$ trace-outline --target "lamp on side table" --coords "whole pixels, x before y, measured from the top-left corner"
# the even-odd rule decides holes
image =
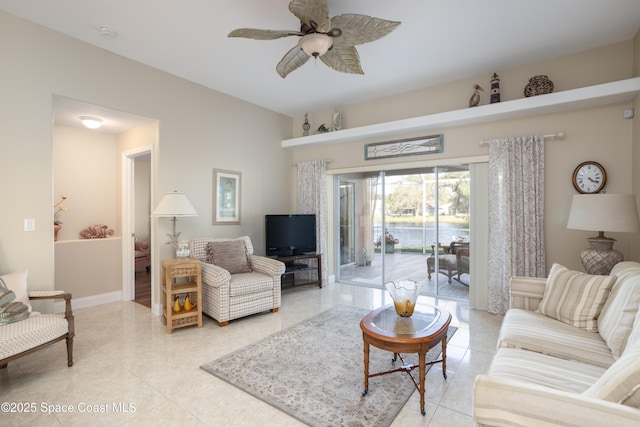
[[[153,217],[170,217],[173,223],[172,230],[172,234],[167,236],[169,236],[171,240],[167,243],[173,244],[176,251],[176,257],[180,258],[184,258],[181,252],[185,250],[179,247],[179,242],[180,232],[176,233],[176,225],[177,217],[181,217],[198,216],[197,212],[186,196],[186,195],[180,192],[175,191],[164,194],[165,195],[150,216]],[[186,257],[188,257],[188,249],[185,251],[187,252]]]
[[[582,251],[581,258],[584,267],[588,274],[608,275],[614,265],[624,260],[623,254],[612,247],[616,239],[604,237],[604,232],[640,232],[640,225],[636,205],[635,195],[619,194],[600,194],[582,194],[573,196],[567,228],[581,230],[598,231],[598,236],[589,238],[590,247]]]

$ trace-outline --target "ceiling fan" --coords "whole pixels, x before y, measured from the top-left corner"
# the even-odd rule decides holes
[[[292,0],[289,4],[289,11],[301,21],[300,31],[280,30],[267,30],[244,28],[234,30],[229,33],[227,37],[239,37],[260,40],[271,40],[291,36],[299,36],[298,45],[287,52],[277,65],[276,70],[283,79],[290,73],[306,63],[310,57],[318,58],[329,67],[341,72],[356,74],[364,74],[355,45],[374,41],[385,36],[399,26],[400,22],[386,20],[359,14],[343,14],[330,18],[328,8],[325,0]]]

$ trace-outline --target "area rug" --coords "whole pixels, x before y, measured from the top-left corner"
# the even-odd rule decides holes
[[[367,426],[384,427],[389,426],[416,388],[406,373],[395,373],[369,379],[369,393],[363,397],[363,349],[362,332],[359,326],[360,320],[371,310],[339,305],[307,320],[274,334],[246,347],[201,366],[201,368],[311,426]],[[394,369],[391,353],[371,346],[370,355],[370,374]],[[435,360],[442,352],[439,344],[428,352],[427,361]],[[418,364],[417,355],[405,355],[405,363]],[[450,327],[448,333],[449,339],[455,333],[456,327]],[[418,378],[417,368],[413,373]],[[416,406],[415,411],[419,413],[420,408]]]

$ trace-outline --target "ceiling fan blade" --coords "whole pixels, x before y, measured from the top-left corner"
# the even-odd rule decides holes
[[[289,51],[285,55],[276,66],[276,70],[281,77],[284,78],[290,73],[305,64],[310,57],[303,52],[300,47],[296,45]]]
[[[329,31],[330,27],[329,11],[325,0],[292,0],[289,5],[289,11],[293,14],[303,23],[319,32],[325,33]]]
[[[228,35],[228,37],[238,37],[254,39],[261,40],[272,40],[284,37],[291,36],[301,36],[304,34],[298,31],[280,30],[266,30],[246,28],[241,28],[231,31]]]
[[[321,61],[334,70],[346,73],[357,74],[364,74],[364,71],[362,70],[359,58],[359,54],[354,46],[336,46],[334,45],[332,49],[320,57]]]
[[[352,46],[377,40],[387,35],[402,23],[395,21],[391,21],[359,14],[343,14],[331,18],[331,29],[337,28],[341,30],[341,35],[334,38],[334,46]]]

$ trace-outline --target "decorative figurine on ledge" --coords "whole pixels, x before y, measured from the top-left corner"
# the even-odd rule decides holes
[[[305,113],[305,117],[303,126],[303,136],[307,136],[309,135],[310,125],[308,119],[308,115],[309,114]]]
[[[500,102],[501,101],[500,96],[500,81],[499,76],[495,72],[492,77],[491,84],[490,98],[490,102],[491,104]]]
[[[342,129],[342,117],[341,112],[337,111],[333,113],[333,129],[334,131],[338,131]]]
[[[480,91],[484,91],[484,89],[477,84],[474,85],[474,90],[475,90],[472,96],[469,101],[469,107],[474,107],[478,106],[480,99]]]
[[[106,238],[112,236],[114,236],[115,232],[113,229],[109,229],[108,226],[101,224],[95,224],[88,227],[80,232],[80,236],[86,239],[97,239]]]

